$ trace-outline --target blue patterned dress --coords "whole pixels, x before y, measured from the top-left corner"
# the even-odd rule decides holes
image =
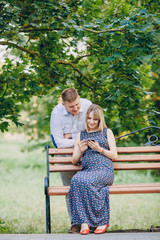
[[[87,149],[83,154],[82,163],[82,170],[74,175],[71,182],[69,193],[69,200],[71,209],[72,219],[72,225],[86,223],[90,226],[95,227],[103,225],[109,224],[110,209],[109,204],[109,186],[113,184],[114,178],[114,172],[112,160],[96,151],[91,149]],[[109,149],[107,138],[107,127],[102,132],[100,131],[89,133],[88,134],[86,130],[80,133],[80,140],[89,139],[94,139],[98,142],[100,146],[106,148],[104,149]]]

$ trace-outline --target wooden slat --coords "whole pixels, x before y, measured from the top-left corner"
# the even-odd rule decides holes
[[[72,163],[72,157],[49,157],[49,163],[53,164],[56,163]]]
[[[160,152],[160,146],[149,146],[139,147],[135,146],[137,147],[117,147],[118,154],[119,153],[147,153]],[[49,148],[49,155],[54,155],[61,154],[65,155],[66,154],[73,154],[73,148],[60,149],[56,148]]]
[[[134,188],[132,187],[136,188],[135,187],[139,188],[149,186],[150,187],[155,186],[156,187],[160,187],[160,182],[155,182],[157,183],[143,183],[129,184],[114,184],[109,187],[114,188]]]
[[[61,154],[65,155],[66,154],[73,154],[73,148],[65,148],[67,149],[63,148],[65,149],[55,148],[49,148],[49,155],[54,155],[55,154],[56,155]]]
[[[145,154],[147,155],[119,155],[117,159],[115,160],[112,161],[114,162],[128,162],[143,161],[160,161],[160,154],[149,155]]]
[[[71,165],[67,164],[69,165],[52,165],[49,167],[49,171],[52,172],[64,172],[62,171],[66,172],[75,171],[79,171],[83,168],[82,167],[80,164],[79,166],[73,165],[69,164]]]
[[[145,146],[143,147],[117,147],[118,154],[119,153],[147,153],[160,152],[160,146]]]
[[[114,168],[114,170],[143,170],[156,169],[160,169],[160,163],[131,163],[127,164],[113,164]]]
[[[130,188],[131,187],[127,188],[127,187],[114,188],[111,186],[109,190],[109,193],[112,194],[136,194],[140,193],[138,194],[147,193],[160,193],[160,186],[156,186],[152,185],[154,186],[150,186],[138,187],[138,186]]]
[[[127,164],[113,164],[114,168],[114,170],[143,170],[156,169],[160,169],[160,163],[131,163]],[[51,165],[49,169],[50,172],[61,172],[65,171],[63,172],[75,171],[79,171],[83,168],[82,167],[81,165],[78,166],[69,164],[67,165]]]
[[[68,195],[68,193],[70,186],[50,186],[52,187],[48,187],[48,195],[51,196],[57,196],[60,195],[58,196],[64,195]]]
[[[118,184],[110,186],[109,189],[110,194],[125,194],[142,193],[160,193],[160,183],[141,183],[139,184]],[[48,194],[51,196],[58,195],[56,196],[64,195],[68,195],[68,192],[70,187],[68,186],[53,186],[48,188]]]
[[[151,154],[153,155],[119,155],[117,159],[115,160],[112,161],[114,162],[131,162],[148,161],[160,161],[160,154],[154,154],[156,155]],[[54,163],[72,163],[72,157],[49,157],[49,163],[53,164]]]

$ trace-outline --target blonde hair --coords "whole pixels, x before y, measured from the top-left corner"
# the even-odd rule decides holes
[[[68,102],[72,102],[79,96],[77,90],[73,88],[68,88],[64,90],[63,91],[61,95],[63,102],[68,101]]]
[[[87,123],[88,118],[90,113],[93,112],[95,118],[99,120],[99,125],[97,130],[102,131],[103,131],[104,127],[105,129],[106,127],[103,111],[102,109],[99,105],[93,104],[91,104],[88,109],[86,114],[85,127],[85,128],[88,132],[89,130]]]

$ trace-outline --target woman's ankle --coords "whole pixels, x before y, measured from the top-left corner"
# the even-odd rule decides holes
[[[87,223],[82,223],[81,226],[81,230],[88,229],[89,227]]]

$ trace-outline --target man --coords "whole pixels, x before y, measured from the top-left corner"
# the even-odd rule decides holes
[[[52,139],[54,145],[58,148],[65,148],[74,147],[74,144],[77,133],[83,130],[84,130],[84,126],[86,114],[88,107],[92,104],[89,100],[80,98],[76,89],[72,88],[68,88],[63,91],[61,95],[62,99],[62,103],[59,103],[53,110],[51,114],[50,126]],[[71,179],[76,172],[62,172],[60,173],[63,185],[66,186],[70,185],[71,181]],[[69,229],[68,233],[72,233],[77,232],[80,230],[79,226],[71,226],[71,229]],[[71,215],[68,197],[66,199],[67,207],[70,219],[71,219]]]

